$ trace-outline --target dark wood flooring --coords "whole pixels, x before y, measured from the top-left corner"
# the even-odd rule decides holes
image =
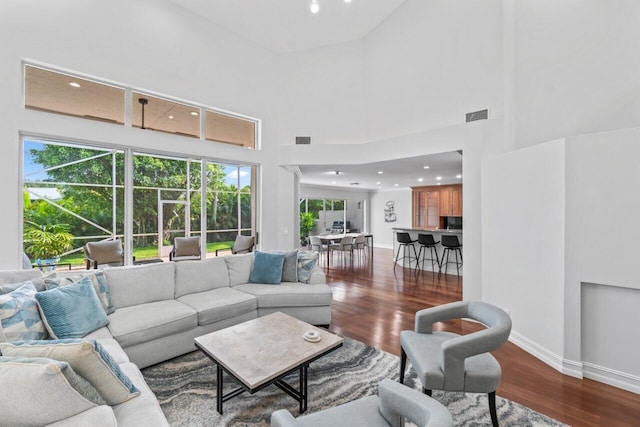
[[[391,250],[375,249],[373,261],[358,262],[357,256],[352,269],[349,262],[333,264],[327,272],[327,282],[332,288],[334,296],[331,330],[396,355],[400,353],[399,335],[402,330],[413,329],[415,312],[421,309],[462,299],[462,278],[458,279],[455,275],[440,275],[427,272],[417,275],[408,269],[393,268],[393,255]],[[640,396],[588,379],[581,380],[563,375],[510,342],[494,353],[501,364],[503,371],[502,382],[497,391],[498,395],[510,399],[572,426],[640,426]],[[466,333],[477,330],[482,326],[471,322],[458,320],[443,325],[443,329],[458,333]]]

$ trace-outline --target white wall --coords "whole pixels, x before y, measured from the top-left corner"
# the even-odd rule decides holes
[[[505,79],[512,84],[514,92],[515,134],[511,142],[517,147],[548,141],[556,138],[636,126],[640,126],[640,34],[640,3],[636,0],[568,0],[560,1],[544,0],[512,0],[504,2],[513,6],[514,15],[505,14],[505,19],[514,19],[506,24],[514,29],[513,54],[506,57],[514,62],[505,64]]]
[[[412,225],[412,190],[409,188],[399,188],[399,189],[379,191],[371,195],[371,233],[374,237],[374,246],[377,247],[392,249],[394,236],[392,228],[410,228]],[[387,207],[386,204],[389,200],[395,202],[394,209],[397,221],[393,222],[385,222],[384,217],[384,211]]]
[[[512,336],[525,338],[552,355],[562,355],[563,351],[564,269],[565,239],[565,155],[564,141],[556,141],[484,159],[482,167],[482,210],[483,300],[497,305],[510,311],[513,323]],[[554,363],[559,364],[559,359],[555,357]]]
[[[365,66],[367,109],[367,135],[372,140],[388,138],[463,123],[467,112],[488,108],[492,118],[502,118],[502,20],[500,0],[486,0],[478,2],[459,0],[408,0],[365,39]]]
[[[640,392],[640,378],[637,361],[640,357],[640,343],[635,326],[640,324],[640,311],[628,307],[640,307],[640,283],[638,279],[638,243],[640,239],[640,202],[636,189],[640,187],[640,171],[637,160],[640,156],[640,128],[629,129],[567,138],[567,236],[565,305],[564,309],[565,347],[565,358],[578,362],[583,361],[591,367],[585,366],[584,375]],[[586,283],[597,284],[598,288],[587,294],[581,294]],[[616,326],[603,333],[602,325],[610,325],[615,318]],[[600,349],[594,350],[594,342],[600,342]],[[602,324],[595,324],[595,319],[602,319]],[[588,312],[582,313],[584,307]]]
[[[0,230],[5,243],[0,248],[0,268],[16,268],[20,266],[20,230],[16,225],[21,224],[19,176],[21,160],[19,133],[39,134],[99,143],[108,146],[129,146],[150,150],[205,156],[216,159],[262,163],[262,200],[279,200],[280,178],[276,160],[278,136],[276,127],[277,111],[273,104],[277,91],[273,84],[277,71],[277,56],[228,32],[222,30],[188,13],[171,3],[147,0],[100,2],[70,1],[65,3],[31,0],[26,2],[3,2],[0,6],[0,38],[8,42],[2,43],[2,60],[0,64],[0,110],[0,139],[3,143],[3,155],[0,161],[0,176],[4,184],[0,188],[0,198],[12,204],[1,213]],[[265,120],[262,131],[264,150],[252,152],[229,146],[50,114],[23,110],[21,62],[23,58],[29,59],[198,102],[250,115]],[[279,223],[281,205],[287,215],[294,215],[290,205],[273,204],[263,211],[262,224]],[[261,241],[269,248],[281,245],[282,227],[262,227]],[[292,179],[286,179],[285,186],[292,186]]]

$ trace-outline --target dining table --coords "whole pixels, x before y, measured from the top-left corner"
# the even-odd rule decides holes
[[[327,233],[314,236],[319,238],[323,244],[327,244],[327,264],[326,262],[327,271],[330,267],[330,261],[329,246],[333,243],[341,241],[345,237],[350,237],[354,238],[363,233]],[[369,234],[365,234],[365,238],[371,241],[370,248],[371,255],[373,255],[373,235]]]

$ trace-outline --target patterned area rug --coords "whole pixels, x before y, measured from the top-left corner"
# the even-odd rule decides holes
[[[144,369],[143,374],[150,387],[156,395],[169,422],[173,426],[270,426],[270,414],[278,409],[288,409],[294,416],[298,417],[298,403],[275,386],[270,386],[252,395],[244,393],[224,403],[224,415],[219,415],[216,410],[216,369],[214,364],[198,350],[163,363]],[[308,413],[315,412],[369,395],[377,393],[377,383],[386,377],[397,380],[399,373],[399,358],[346,337],[344,346],[311,364],[308,373]],[[491,425],[486,394],[446,393],[435,391],[432,396],[449,409],[457,426],[478,426]],[[521,405],[497,396],[497,410],[501,427],[516,426],[563,426],[563,424]],[[417,390],[421,388],[412,370],[408,368],[405,384]],[[225,392],[236,388],[237,384],[230,378],[225,378]],[[296,388],[299,381],[296,374],[286,380]]]

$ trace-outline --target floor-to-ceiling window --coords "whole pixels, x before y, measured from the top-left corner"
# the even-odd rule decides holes
[[[84,259],[83,247],[86,242],[116,238],[125,239],[132,238],[135,261],[167,257],[175,237],[202,235],[202,196],[207,200],[204,212],[206,216],[205,229],[207,252],[212,253],[218,248],[229,246],[238,233],[255,235],[255,166],[221,164],[206,160],[206,188],[201,187],[202,160],[137,152],[132,153],[133,198],[132,209],[133,215],[132,236],[125,236],[125,172],[124,153],[129,148],[107,149],[64,142],[24,138],[24,248],[33,261],[41,257],[46,250],[47,241],[40,243],[45,249],[38,251],[32,235],[27,234],[35,228],[67,233],[72,236],[72,245],[52,255],[62,256],[62,261],[80,265]]]

